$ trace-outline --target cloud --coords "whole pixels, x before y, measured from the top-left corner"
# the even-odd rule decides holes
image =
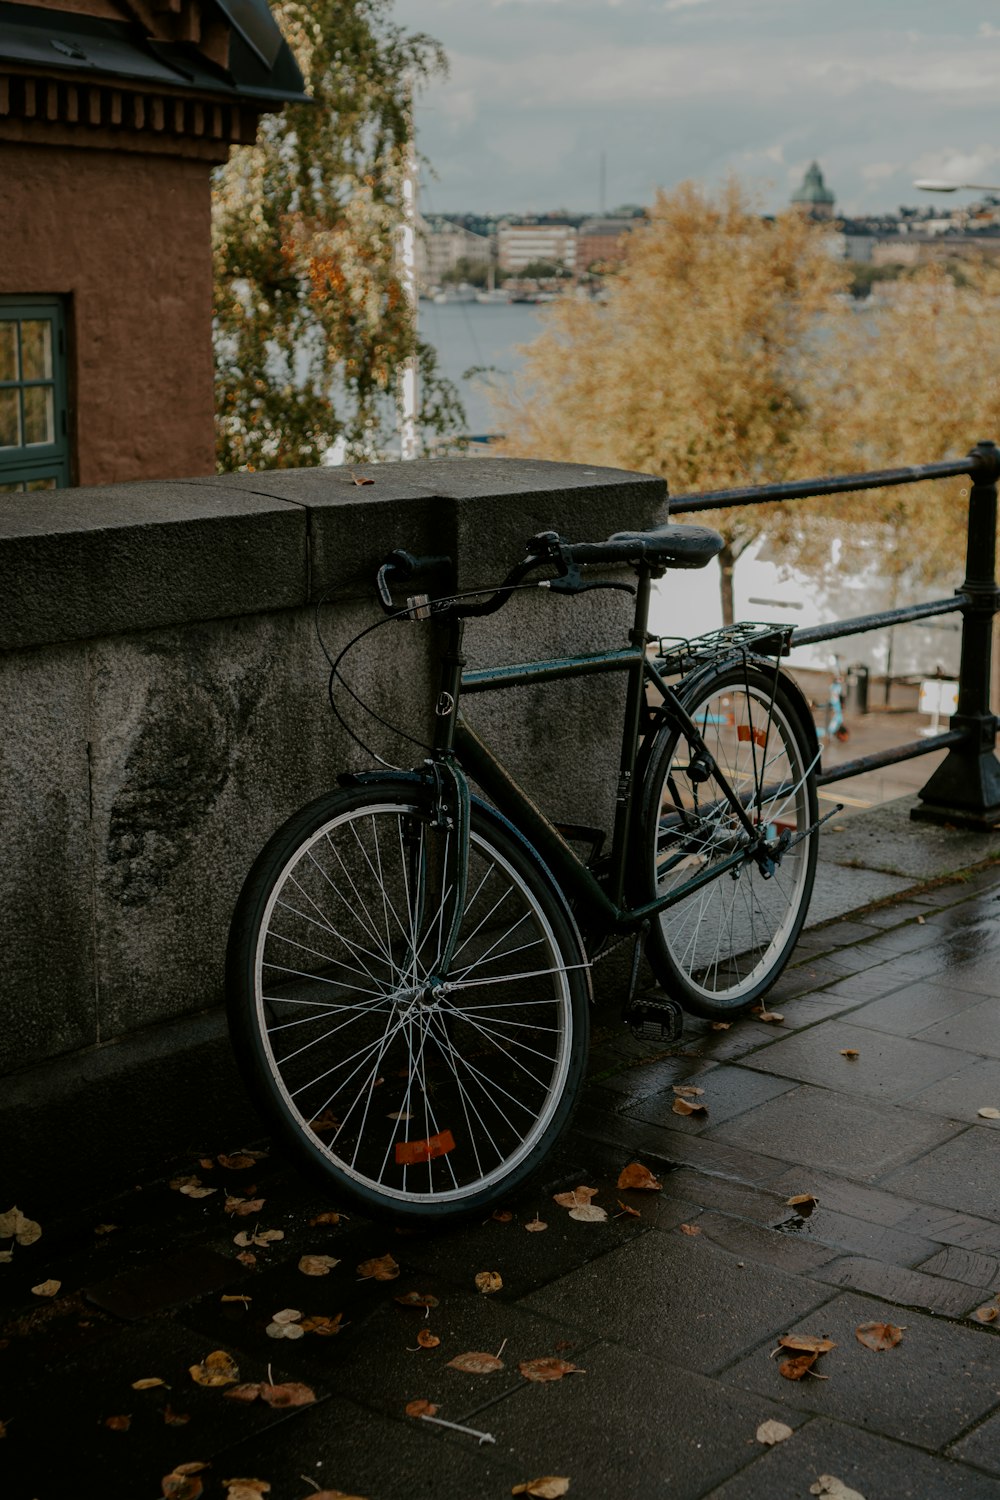
[[[1000,172],[1000,147],[989,145],[981,145],[971,152],[948,148],[926,153],[919,157],[913,167],[914,176],[940,179],[944,181],[990,185],[989,178],[996,180]]]
[[[901,167],[902,163],[882,162],[876,162],[863,165],[860,170],[860,175],[867,183],[874,184],[892,177]]]

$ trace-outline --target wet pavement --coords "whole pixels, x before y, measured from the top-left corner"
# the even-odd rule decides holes
[[[404,1233],[352,1216],[329,1222],[337,1206],[271,1153],[241,1165],[234,1152],[269,1145],[201,1125],[190,1155],[88,1194],[87,1119],[64,1136],[65,1182],[40,1181],[17,1201],[43,1233],[0,1268],[5,1290],[0,1367],[0,1494],[7,1500],[192,1498],[298,1500],[323,1492],[383,1500],[501,1496],[540,1476],[568,1477],[570,1497],[669,1497],[673,1500],[783,1500],[837,1491],[820,1479],[830,1475],[867,1500],[1000,1500],[1000,955],[1000,876],[995,837],[913,827],[898,804],[844,823],[826,840],[817,908],[790,967],[767,999],[773,1019],[746,1018],[721,1031],[691,1020],[679,1044],[634,1041],[605,1001],[597,1012],[587,1091],[573,1129],[539,1183],[491,1218],[446,1232]],[[774,1350],[791,1333],[833,1340],[800,1381],[783,1378]],[[236,1400],[189,1372],[222,1350],[256,1399]],[[578,1222],[551,1195],[585,1185],[607,1220]],[[319,1322],[299,1337],[269,1337],[273,1316],[288,1309]],[[545,1358],[579,1367],[550,1382],[524,1379],[520,1363]],[[872,1351],[856,1335],[869,1322],[903,1330],[896,1346]],[[634,1161],[654,1172],[660,1190],[619,1189],[618,1174]],[[470,1351],[499,1357],[489,1373],[461,1373],[448,1362]],[[362,1278],[357,1267],[389,1254],[400,1268],[394,1280]],[[700,1088],[704,1113],[676,1114],[677,1087]],[[451,1428],[406,1414],[407,1403],[423,1398]],[[195,1175],[215,1193],[193,1198],[170,1184]],[[483,1295],[474,1282],[479,1271],[499,1272],[502,1289]],[[306,1254],[335,1258],[323,1275],[299,1269]],[[757,1437],[769,1420],[791,1431],[772,1447]],[[240,1247],[234,1237],[269,1229],[284,1237]],[[226,1198],[264,1202],[246,1216],[227,1211]],[[433,1307],[400,1305],[404,1293],[432,1294]],[[31,1291],[51,1279],[60,1283],[51,1297]],[[316,1399],[288,1406],[301,1385]]]

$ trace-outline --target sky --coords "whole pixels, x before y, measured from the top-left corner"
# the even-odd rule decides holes
[[[394,19],[411,31],[424,31],[442,43],[450,58],[450,76],[424,88],[416,112],[419,147],[434,169],[421,178],[423,212],[598,212],[604,159],[604,208],[650,203],[655,191],[692,178],[714,185],[733,172],[758,191],[764,212],[784,207],[811,160],[818,160],[841,214],[875,213],[933,201],[911,186],[916,176],[1000,184],[1000,7],[988,0],[533,0],[394,0]],[[976,196],[968,193],[936,200],[951,205]]]

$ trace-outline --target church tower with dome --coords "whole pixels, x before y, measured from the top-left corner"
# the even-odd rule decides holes
[[[801,186],[792,194],[791,201],[793,206],[815,219],[828,220],[833,219],[835,199],[833,192],[825,185],[822,172],[817,162],[813,161],[805,172]]]

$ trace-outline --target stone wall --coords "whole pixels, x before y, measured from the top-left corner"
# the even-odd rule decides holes
[[[232,476],[5,497],[0,519],[0,691],[4,727],[0,772],[4,856],[0,869],[0,926],[5,934],[0,1062],[8,1105],[44,1100],[128,1070],[132,1056],[176,1058],[205,1034],[205,1014],[219,1004],[229,915],[245,872],[266,837],[296,807],[333,784],[338,772],[372,763],[338,726],[326,702],[327,664],[316,636],[317,600],[322,633],[334,648],[379,616],[373,588],[376,566],[392,547],[454,555],[463,587],[491,584],[522,556],[526,538],[546,528],[586,541],[661,520],[665,486],[654,478],[570,465],[488,459]],[[470,699],[469,722],[485,729],[546,808],[572,821],[608,818],[619,679],[592,679]],[[467,629],[471,665],[623,644],[632,602],[617,592],[566,599],[538,593]],[[379,712],[419,736],[425,723],[433,632],[421,625],[391,623],[365,640],[347,665],[352,681]],[[413,764],[421,751],[351,711],[363,738],[396,764]]]

